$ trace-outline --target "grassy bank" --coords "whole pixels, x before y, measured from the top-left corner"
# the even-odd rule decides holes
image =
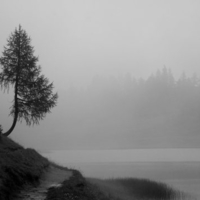
[[[136,179],[132,178],[124,179],[112,179],[104,180],[91,178],[85,179],[79,172],[74,170],[74,175],[68,180],[64,181],[61,187],[54,187],[49,189],[48,191],[46,200],[53,200],[57,199],[62,200],[134,200],[132,199],[139,200],[189,200],[189,196],[185,196],[179,192],[171,188],[165,184],[145,179]]]
[[[47,170],[49,166],[53,166],[62,170],[68,170],[68,169],[55,164],[49,161],[33,149],[26,149],[24,148],[7,137],[1,136],[0,141],[0,200],[11,200],[16,198],[18,192],[27,184],[30,184],[34,186],[38,185],[42,174]],[[87,182],[85,178],[81,174],[81,173],[72,169],[73,175],[69,180],[65,180],[60,187],[53,187],[49,189],[47,195],[46,200],[50,200],[57,199],[62,200],[74,196],[74,199],[89,200],[109,200],[98,189],[97,187]]]
[[[93,184],[92,184],[85,179],[78,170],[73,170],[73,176],[71,176],[69,180],[65,180],[62,184],[61,187],[53,187],[48,190],[47,196],[46,200],[53,200],[57,199],[62,200],[112,200],[106,196],[98,187]]]
[[[172,200],[179,199],[179,192],[173,189],[166,185],[166,184],[153,181],[146,179],[127,178],[125,179],[109,179],[105,180],[95,179],[89,179],[89,181],[95,185],[97,185],[100,190],[105,192],[106,196],[107,196],[117,200],[130,200],[134,198],[138,200],[162,200]]]
[[[34,150],[32,149],[26,149],[24,148],[7,137],[1,136],[0,143],[0,199],[2,200],[6,200],[13,199],[16,193],[26,184],[37,184],[39,180],[40,177],[44,171],[49,165],[49,163],[47,159],[43,157]]]
[[[62,184],[57,187],[52,187],[48,189],[46,199],[44,200],[53,200],[57,199],[62,200],[130,200],[134,199],[141,200],[160,200],[158,199],[166,200],[179,199],[179,193],[171,188],[164,184],[144,179],[136,179],[132,178],[126,179],[111,179],[105,180],[84,178],[80,172],[76,170],[70,170],[73,174],[68,179],[63,181]],[[0,142],[0,200],[5,200],[14,199],[15,195],[27,184],[31,184],[35,186],[38,184],[42,174],[51,166],[53,166],[62,170],[69,170],[68,168],[62,167],[58,165],[54,164],[43,157],[33,149],[26,149],[14,142],[10,139],[2,136]]]

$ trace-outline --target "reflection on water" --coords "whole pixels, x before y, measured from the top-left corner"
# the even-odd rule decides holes
[[[200,150],[198,149],[145,149],[135,150],[110,150],[98,151],[53,151],[48,153],[44,153],[43,155],[58,163],[71,168],[75,168],[81,171],[83,175],[87,177],[108,178],[129,177],[142,178],[146,178],[154,180],[159,181],[165,182],[174,187],[185,192],[189,192],[190,194],[194,195],[200,199]]]

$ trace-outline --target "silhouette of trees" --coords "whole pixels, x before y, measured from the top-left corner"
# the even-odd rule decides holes
[[[124,76],[114,77],[107,77],[96,76],[88,87],[80,92],[77,90],[75,94],[69,93],[68,94],[66,101],[67,110],[66,117],[71,120],[68,127],[76,121],[77,126],[83,128],[80,130],[94,134],[97,132],[102,134],[106,133],[121,134],[123,138],[129,138],[131,143],[131,135],[134,142],[134,134],[141,134],[150,137],[157,134],[157,136],[164,135],[170,135],[183,134],[185,138],[191,133],[197,135],[200,130],[199,122],[200,114],[200,81],[196,74],[190,77],[183,73],[178,79],[174,77],[170,69],[164,67],[145,79],[141,78],[136,80],[130,73]],[[95,129],[99,126],[98,130]]]
[[[34,51],[33,47],[30,45],[31,41],[30,37],[27,35],[26,31],[22,29],[19,24],[19,28],[12,33],[7,41],[7,45],[4,49],[2,57],[0,59],[0,64],[2,67],[2,71],[0,74],[0,84],[2,88],[9,90],[9,85],[14,86],[14,98],[10,113],[13,117],[13,121],[12,125],[8,131],[2,134],[8,136],[12,132],[15,127],[17,120],[25,119],[27,125],[36,124],[46,116],[54,106],[56,106],[58,95],[52,92],[53,87],[53,83],[49,83],[49,80],[39,73],[41,73],[41,67],[37,65],[38,58],[33,55]]]

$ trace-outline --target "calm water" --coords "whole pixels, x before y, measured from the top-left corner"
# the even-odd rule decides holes
[[[153,180],[165,182],[174,187],[178,189],[183,191],[188,192],[193,195],[200,199],[200,149],[135,149],[133,150],[80,150],[75,151],[73,150],[57,150],[42,154],[47,157],[51,160],[62,165],[80,170],[84,176],[88,177],[107,178],[129,177],[144,178],[148,178]]]

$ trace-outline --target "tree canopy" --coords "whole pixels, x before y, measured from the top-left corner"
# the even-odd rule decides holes
[[[42,75],[41,74],[41,67],[37,65],[38,57],[34,56],[34,49],[31,45],[31,40],[24,29],[19,25],[19,28],[14,31],[10,36],[7,41],[7,46],[4,47],[3,55],[0,59],[0,64],[2,68],[2,72],[0,74],[0,82],[1,88],[7,89],[11,86],[14,86],[14,98],[10,113],[13,117],[13,123],[11,127],[4,135],[9,135],[13,130],[16,124],[17,120],[25,119],[27,125],[36,124],[46,116],[54,106],[56,106],[58,96],[57,93],[53,93],[53,83],[49,83],[49,80]]]

